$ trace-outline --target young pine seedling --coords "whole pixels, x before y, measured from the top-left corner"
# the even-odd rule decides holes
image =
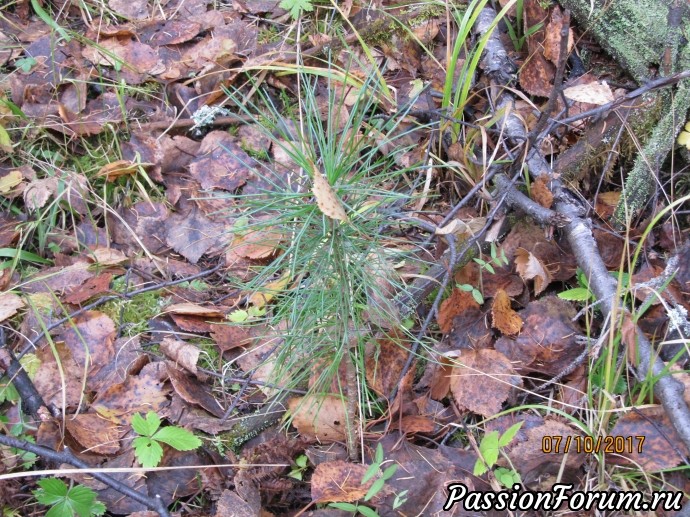
[[[158,415],[153,411],[149,411],[144,419],[140,414],[135,414],[132,418],[132,427],[139,436],[134,439],[133,444],[136,458],[144,468],[156,467],[160,462],[163,456],[163,450],[160,441],[179,451],[187,451],[195,449],[202,445],[201,440],[188,430],[175,426],[160,427],[161,421]]]
[[[32,492],[39,503],[51,507],[46,513],[46,517],[72,517],[75,515],[82,517],[99,516],[104,514],[106,510],[105,505],[96,499],[96,493],[90,488],[79,485],[68,486],[62,480],[54,478],[47,478],[36,481],[40,488]]]

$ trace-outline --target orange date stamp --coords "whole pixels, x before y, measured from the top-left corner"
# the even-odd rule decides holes
[[[587,436],[573,436],[547,435],[542,438],[542,452],[546,454],[564,454],[570,452],[578,453],[597,454],[602,453],[631,454],[635,452],[641,453],[646,436],[624,436],[620,435],[614,436],[597,437]]]

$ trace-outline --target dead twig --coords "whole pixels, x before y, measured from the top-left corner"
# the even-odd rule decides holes
[[[591,222],[583,217],[587,210],[563,187],[559,180],[553,178],[549,165],[537,149],[527,151],[527,162],[531,176],[548,175],[555,200],[555,210],[571,220],[563,229],[569,241],[579,267],[584,273],[605,317],[611,316],[612,321],[625,320],[631,316],[621,307],[616,284],[609,274],[598,250],[591,228]],[[668,371],[649,341],[639,329],[635,328],[638,362],[635,366],[637,377],[642,380],[651,375],[655,378],[654,393],[661,403],[683,442],[690,450],[690,409],[683,398],[684,387]],[[522,122],[514,114],[514,97],[502,88],[495,103],[498,112],[508,113],[503,121],[508,139],[516,144],[526,141],[527,135]],[[560,121],[567,123],[589,116],[603,113],[653,89],[674,84],[690,76],[689,70],[651,82],[620,99],[584,114]],[[483,34],[490,28],[490,21],[497,15],[493,9],[485,8],[477,21],[476,30]],[[491,37],[486,48],[502,44],[497,37]],[[495,74],[494,81],[501,75]]]
[[[57,464],[68,464],[81,469],[92,469],[92,466],[75,457],[71,451],[67,448],[60,452],[45,447],[12,437],[6,436],[0,433],[0,444],[33,453]],[[92,472],[91,474],[94,478],[126,496],[134,500],[143,505],[150,510],[157,512],[160,516],[169,517],[170,515],[160,496],[157,493],[153,498],[145,495],[118,481],[111,476],[100,472]],[[65,472],[68,474],[69,470]]]

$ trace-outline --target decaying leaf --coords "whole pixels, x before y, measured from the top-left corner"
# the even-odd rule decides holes
[[[313,183],[312,190],[316,199],[319,208],[323,214],[332,219],[339,220],[344,222],[348,222],[348,217],[340,200],[337,196],[326,178],[325,178],[316,169],[313,175]]]
[[[457,357],[453,358],[453,367],[451,372],[450,389],[455,403],[460,411],[468,410],[486,417],[492,416],[499,412],[503,403],[510,397],[514,390],[522,384],[520,377],[516,375],[510,360],[498,351],[489,349],[463,350]]]
[[[470,292],[465,291],[455,288],[451,293],[451,295],[441,303],[438,313],[438,322],[441,332],[445,334],[450,332],[453,326],[453,319],[465,311],[471,308],[478,308],[479,305]]]
[[[345,408],[345,401],[339,397],[331,396],[305,395],[307,396],[290,399],[289,408],[293,416],[292,424],[297,428],[300,433],[306,436],[312,436],[322,442],[342,441],[346,439],[346,427],[347,418]]]
[[[16,314],[19,308],[24,307],[24,303],[21,298],[17,295],[13,293],[5,293],[0,296],[0,322],[1,322]]]
[[[218,402],[211,394],[204,384],[199,383],[200,379],[192,379],[183,372],[168,362],[167,372],[170,378],[174,391],[186,402],[190,404],[196,404],[217,418],[221,418],[225,412]]]
[[[613,102],[614,98],[613,93],[605,81],[600,82],[594,81],[590,83],[573,86],[564,89],[563,93],[568,99],[587,104],[602,105]]]
[[[53,177],[52,177],[31,181],[26,187],[23,192],[23,198],[28,209],[33,211],[43,207],[51,196],[54,196],[58,189],[58,179]]]
[[[119,160],[103,166],[96,175],[98,177],[105,177],[107,182],[113,182],[118,178],[122,176],[133,176],[138,172],[140,164],[134,163],[129,160]]]
[[[201,351],[198,347],[186,342],[168,337],[164,337],[160,344],[160,350],[177,365],[182,367],[193,374],[197,374],[197,364]]]
[[[515,335],[522,329],[523,322],[519,315],[511,307],[510,299],[507,294],[503,289],[499,289],[496,293],[492,305],[492,316],[493,326],[505,335]]]
[[[535,296],[541,294],[552,281],[551,274],[546,266],[532,253],[523,248],[517,248],[515,257],[516,270],[524,281],[534,279],[534,288]]]
[[[619,454],[611,454],[611,459],[620,454],[635,464],[649,472],[670,469],[683,463],[689,453],[664,411],[662,407],[643,407],[620,417],[611,431],[610,436],[626,437],[622,445],[618,444],[618,450],[614,449],[616,445],[613,441],[611,448]]]
[[[525,323],[520,334],[513,338],[505,336],[497,340],[494,345],[495,349],[501,352],[510,360],[513,367],[521,371],[533,371],[553,376],[564,370],[581,352],[584,345],[578,342],[576,338],[579,332],[578,326],[570,320],[575,316],[575,311],[570,303],[555,296],[550,296],[530,303],[519,314]]]
[[[95,413],[86,413],[84,414],[72,415],[67,418],[65,422],[66,428],[72,436],[86,450],[92,453],[110,455],[117,453],[121,448],[119,440],[127,430],[108,420],[107,420]]]
[[[197,304],[185,302],[186,303],[181,303],[169,305],[165,310],[165,313],[212,318],[222,318],[225,316],[225,312],[213,307],[204,307]]]
[[[556,6],[552,10],[549,22],[545,30],[544,51],[544,56],[556,66],[559,61],[561,38],[561,32],[563,25],[563,15],[560,8]],[[574,44],[573,30],[570,26],[568,29],[568,40],[566,48],[566,53],[570,53]]]
[[[340,460],[336,460],[318,464],[311,479],[311,493],[313,501],[318,503],[337,502],[353,502],[364,498],[375,479],[361,483],[368,469],[367,465],[355,464]]]
[[[235,239],[233,243],[233,252],[242,257],[254,260],[266,259],[276,253],[280,244],[284,237],[278,231],[269,228],[261,230],[252,231]]]

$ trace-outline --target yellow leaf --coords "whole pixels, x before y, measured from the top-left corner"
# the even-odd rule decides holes
[[[283,290],[290,281],[290,276],[289,272],[287,272],[276,281],[268,283],[262,290],[262,292],[253,293],[248,300],[254,307],[261,308],[272,300],[275,295]]]
[[[16,169],[14,169],[0,179],[0,193],[5,194],[11,191],[15,187],[21,183],[23,179],[23,177],[20,171]]]
[[[5,128],[0,124],[0,150],[1,150],[9,154],[13,153],[13,149],[11,140],[9,134]]]

